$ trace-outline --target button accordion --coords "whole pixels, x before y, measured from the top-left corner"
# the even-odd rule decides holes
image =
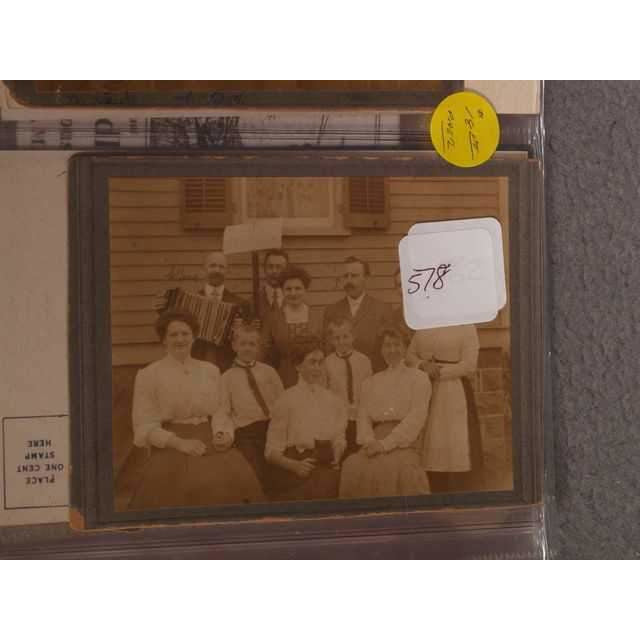
[[[238,315],[237,305],[191,293],[179,288],[167,290],[168,310],[177,310],[189,312],[196,317],[200,326],[200,331],[196,337],[219,346],[225,342],[230,336],[233,321]]]

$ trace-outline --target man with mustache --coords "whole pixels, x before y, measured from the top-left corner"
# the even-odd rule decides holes
[[[386,367],[380,353],[379,336],[382,329],[390,326],[393,321],[393,314],[391,306],[384,302],[373,297],[366,292],[367,281],[370,274],[370,268],[367,262],[354,256],[349,256],[344,261],[342,279],[342,283],[346,296],[334,304],[326,308],[324,315],[324,322],[325,334],[329,324],[341,318],[348,318],[352,322],[354,337],[354,349],[365,354],[371,361],[374,372],[380,371]]]
[[[237,326],[252,319],[251,305],[246,301],[226,288],[225,282],[228,265],[226,256],[222,252],[214,251],[207,255],[204,262],[205,280],[202,288],[197,291],[198,295],[222,302],[236,305],[233,324]],[[233,362],[235,355],[232,349],[229,336],[229,339],[219,346],[199,338],[195,340],[192,350],[192,358],[203,360],[213,363],[223,372],[227,370]],[[166,309],[168,301],[166,290],[156,296],[153,303],[153,309],[160,313]]]
[[[287,252],[281,249],[271,249],[266,251],[263,262],[264,282],[260,288],[258,300],[258,318],[262,322],[270,312],[278,310],[282,308],[284,298],[282,289],[280,285],[280,275],[289,265],[289,258]]]

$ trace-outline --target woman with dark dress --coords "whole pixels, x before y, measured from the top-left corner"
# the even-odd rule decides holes
[[[322,320],[313,316],[306,301],[307,292],[311,283],[311,278],[305,269],[290,265],[280,276],[280,283],[283,293],[283,299],[282,308],[273,310],[266,315],[262,328],[262,340],[264,352],[263,360],[275,368],[280,375],[285,389],[294,385],[298,380],[297,370],[291,356],[291,345],[300,335],[321,335],[322,329]]]
[[[253,470],[237,449],[231,449],[234,434],[222,428],[212,432],[211,417],[216,413],[220,397],[220,372],[214,364],[191,358],[191,349],[199,328],[197,320],[192,314],[180,311],[169,311],[160,315],[156,323],[156,330],[166,350],[166,356],[137,372],[134,388],[133,415],[134,445],[148,449],[148,457],[128,508],[137,510],[264,501],[264,496]]]

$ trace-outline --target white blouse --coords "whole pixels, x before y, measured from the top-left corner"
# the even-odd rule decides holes
[[[428,375],[421,371],[407,366],[403,363],[386,369],[363,381],[357,420],[357,443],[364,445],[375,439],[373,428],[376,422],[399,421],[398,425],[381,442],[386,451],[412,446],[419,436],[426,423],[431,392],[431,385]]]
[[[345,434],[348,420],[346,407],[339,397],[321,385],[309,385],[301,377],[297,384],[284,391],[273,407],[271,421],[267,432],[266,455],[273,451],[284,452],[287,447],[293,446],[301,450],[314,448],[316,439],[332,441],[334,445],[346,443]]]
[[[422,362],[431,360],[440,361],[440,380],[448,380],[468,376],[476,372],[479,349],[479,341],[477,331],[474,325],[460,325],[416,331],[409,347],[407,359],[412,364],[418,365]]]
[[[153,363],[142,369],[137,373],[134,386],[133,415],[134,444],[139,447],[152,446],[164,448],[172,433],[162,428],[162,423],[171,421],[181,423],[198,424],[216,413],[219,401],[220,372],[218,368],[211,363],[191,358],[182,363],[168,355],[162,359]]]

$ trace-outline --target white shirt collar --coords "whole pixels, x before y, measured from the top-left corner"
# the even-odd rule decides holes
[[[170,366],[182,369],[189,369],[193,367],[196,361],[189,355],[184,361],[180,361],[168,352],[165,356],[164,361]]]
[[[224,292],[224,284],[217,286],[213,286],[208,283],[205,283],[204,290],[206,296],[209,297],[213,296],[215,294],[221,300]]]
[[[255,360],[248,362],[243,361],[236,357],[234,360],[234,364],[235,364],[240,367],[245,368],[254,368],[257,363],[257,361]]]
[[[282,288],[274,288],[269,284],[265,282],[264,287],[268,302],[271,306],[273,304],[274,296],[278,306],[282,306],[283,297],[283,293]]]
[[[406,363],[403,359],[399,364],[393,367],[389,366],[384,370],[387,372],[392,373],[401,372],[408,369]]]
[[[321,384],[310,384],[303,379],[302,376],[298,375],[298,379],[297,386],[303,390],[310,393],[314,393],[321,388]]]
[[[354,299],[349,296],[347,298],[352,315],[356,315],[355,314],[361,305],[361,304],[367,292],[363,292],[358,298]]]

